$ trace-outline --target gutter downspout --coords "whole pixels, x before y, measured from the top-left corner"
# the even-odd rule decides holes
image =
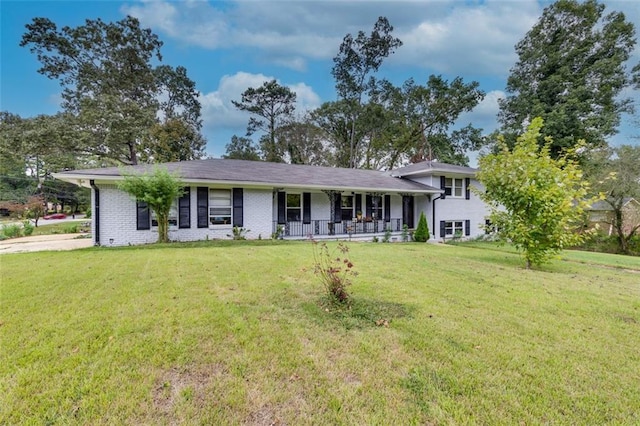
[[[95,184],[95,182],[92,178],[90,181],[90,186],[94,191],[94,205],[92,215],[93,215],[94,233],[95,237],[94,246],[100,246],[100,193],[98,188]]]
[[[444,200],[446,197],[445,193],[441,193],[438,197],[433,199],[432,202],[432,227],[434,239],[436,238],[436,231],[435,233],[436,227],[436,214],[435,201],[439,200],[440,199]]]

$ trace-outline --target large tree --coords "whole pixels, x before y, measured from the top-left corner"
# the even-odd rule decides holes
[[[319,127],[313,123],[309,117],[303,117],[296,121],[292,121],[280,127],[277,132],[277,137],[278,145],[283,147],[291,164],[301,164],[327,166],[332,164],[331,158],[332,158],[331,152],[326,147],[327,138],[325,132]]]
[[[631,100],[623,95],[623,90],[631,85],[634,78],[638,78],[640,67],[636,66],[633,72],[628,71],[626,64],[636,43],[634,25],[626,19],[623,13],[613,12],[605,15],[605,6],[595,1],[559,0],[546,8],[537,23],[516,46],[518,61],[512,69],[507,84],[507,97],[500,101],[499,119],[502,125],[502,132],[511,135],[511,142],[535,116],[544,118],[545,126],[537,142],[543,146],[545,137],[552,136],[553,142],[550,148],[553,156],[560,156],[563,149],[574,146],[578,140],[583,139],[593,146],[605,145],[608,137],[616,133],[621,114],[632,110]]]
[[[622,253],[630,253],[629,242],[640,229],[640,217],[634,214],[634,210],[626,210],[625,205],[631,198],[640,201],[640,146],[624,145],[616,147],[602,149],[591,153],[585,167],[585,171],[594,191],[601,192],[605,196],[604,201],[612,208],[612,215],[610,223],[616,232],[619,248]]]
[[[233,135],[230,143],[225,146],[226,153],[221,157],[227,159],[235,159],[257,161],[261,160],[259,148],[254,143],[252,139],[247,137],[238,137],[237,135]]]
[[[351,33],[345,36],[340,46],[338,54],[334,58],[334,66],[331,71],[336,83],[336,88],[339,98],[348,106],[346,110],[349,116],[349,167],[354,168],[358,167],[358,161],[357,154],[360,141],[356,130],[358,118],[362,112],[362,104],[365,96],[375,89],[376,83],[375,75],[386,58],[402,45],[402,41],[398,38],[392,36],[393,27],[385,17],[379,17],[374,26],[370,36],[360,30],[355,38]]]
[[[555,254],[565,248],[582,242],[588,234],[575,232],[583,222],[583,210],[591,203],[586,198],[589,186],[583,178],[579,165],[570,158],[562,156],[555,160],[551,155],[551,139],[541,148],[538,144],[543,122],[540,117],[533,119],[527,131],[520,136],[511,150],[503,141],[499,141],[499,152],[482,157],[479,161],[478,179],[484,187],[484,191],[476,190],[480,197],[491,208],[490,220],[501,240],[510,242],[524,255],[528,269],[533,264],[540,264],[546,262]]]
[[[27,31],[22,37],[21,46],[28,46],[42,64],[38,72],[50,78],[59,80],[62,87],[63,106],[66,111],[76,117],[77,130],[88,143],[92,154],[126,164],[135,164],[139,161],[141,143],[158,121],[182,120],[193,135],[200,133],[200,106],[194,84],[187,76],[184,68],[179,67],[175,69],[165,65],[155,66],[153,62],[163,60],[160,51],[162,43],[150,29],[141,28],[138,19],[129,16],[114,23],[106,23],[101,20],[87,20],[85,24],[74,28],[66,26],[59,29],[54,22],[46,18],[34,18],[31,24],[26,25]],[[200,141],[195,141],[195,149],[200,148]]]
[[[71,119],[65,114],[57,114],[52,116],[42,115],[30,118],[23,118],[17,115],[2,111],[0,115],[0,200],[10,200],[24,202],[28,197],[37,193],[43,194],[43,183],[52,179],[52,173],[72,168],[76,168],[81,164],[80,159],[84,153],[82,142],[77,139],[76,135],[68,124]],[[56,185],[48,182],[48,186],[52,188]],[[47,197],[46,201],[56,201]],[[64,192],[77,192],[65,190]]]
[[[266,134],[261,139],[261,149],[265,161],[272,162],[283,162],[284,151],[277,143],[276,132],[279,127],[290,118],[295,109],[296,93],[287,87],[278,84],[276,80],[265,82],[260,88],[249,88],[242,93],[240,101],[231,101],[236,108],[252,113],[247,128],[247,137],[260,130]]]
[[[413,79],[407,80],[402,87],[396,87],[385,81],[381,82],[371,101],[385,106],[386,113],[375,120],[380,123],[384,121],[384,116],[390,121],[381,135],[383,146],[378,149],[378,154],[386,157],[386,168],[394,168],[407,161],[416,162],[427,160],[436,160],[453,164],[468,165],[467,151],[478,150],[484,142],[480,129],[476,129],[470,124],[463,128],[451,131],[451,128],[462,113],[470,111],[484,98],[485,92],[479,89],[479,83],[473,81],[467,84],[459,76],[450,82],[439,76],[431,75],[424,85],[416,84]]]

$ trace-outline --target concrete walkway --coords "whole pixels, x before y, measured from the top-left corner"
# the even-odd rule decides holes
[[[0,254],[9,253],[30,252],[50,250],[58,251],[63,250],[71,250],[81,248],[92,247],[92,240],[90,237],[86,238],[77,238],[88,234],[74,234],[60,234],[33,236],[10,239],[0,241]]]

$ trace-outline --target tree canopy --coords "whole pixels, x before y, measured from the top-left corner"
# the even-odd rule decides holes
[[[276,80],[266,81],[260,88],[248,88],[242,94],[240,101],[232,101],[233,105],[240,110],[253,114],[249,120],[247,128],[247,137],[253,134],[259,129],[266,133],[265,137],[261,139],[261,149],[265,161],[274,162],[283,162],[283,148],[277,144],[276,131],[286,120],[290,118],[295,109],[296,93],[287,87],[278,84]]]
[[[500,101],[499,120],[509,142],[513,143],[517,134],[535,117],[542,117],[545,123],[538,141],[540,145],[545,145],[545,137],[550,136],[554,139],[549,151],[554,156],[561,156],[563,149],[574,146],[581,138],[594,147],[605,145],[608,137],[616,133],[622,113],[633,111],[629,97],[623,95],[623,90],[632,86],[634,78],[640,80],[640,66],[636,66],[631,73],[627,68],[627,62],[636,43],[634,25],[626,19],[623,13],[613,12],[605,15],[605,6],[595,1],[559,0],[545,8],[536,24],[516,46],[518,61],[512,69],[507,84],[507,97]]]
[[[374,25],[370,35],[366,35],[363,31],[359,31],[356,37],[350,34],[345,36],[340,46],[338,54],[333,58],[334,64],[332,74],[336,82],[336,88],[339,98],[344,101],[343,105],[348,106],[349,128],[349,167],[354,168],[358,167],[357,163],[356,154],[360,140],[356,138],[356,129],[358,118],[362,109],[362,102],[365,95],[375,89],[376,83],[375,75],[386,58],[402,45],[402,41],[398,38],[392,36],[393,28],[386,17],[379,17]]]
[[[200,106],[194,84],[187,76],[184,67],[173,68],[167,65],[154,66],[154,61],[160,62],[162,42],[150,29],[141,28],[138,19],[129,16],[115,23],[107,23],[100,20],[86,20],[85,24],[74,28],[66,26],[59,29],[54,22],[46,18],[34,18],[31,24],[26,25],[27,31],[23,36],[20,44],[36,54],[41,64],[40,73],[48,77],[59,81],[62,87],[63,108],[74,118],[73,124],[81,140],[86,141],[86,148],[94,155],[126,164],[136,164],[140,158],[141,145],[144,139],[150,137],[150,131],[158,123],[180,120],[194,139],[186,146],[193,151],[186,157],[199,157],[204,146],[204,140],[201,135]],[[159,152],[160,148],[149,150],[149,145],[154,139],[150,138],[146,141],[149,152]],[[153,160],[153,156],[147,156],[147,160]]]
[[[484,187],[484,191],[475,189],[479,196],[491,208],[490,221],[501,241],[510,241],[523,255],[529,268],[533,264],[542,264],[563,249],[582,242],[588,234],[575,232],[583,222],[583,211],[591,202],[587,197],[589,185],[583,178],[582,172],[577,162],[565,155],[555,159],[551,156],[551,146],[553,141],[548,137],[545,146],[539,147],[538,142],[544,121],[538,117],[533,119],[526,132],[519,136],[511,151],[503,139],[499,140],[499,152],[480,157],[477,178]]]
[[[124,179],[122,182],[118,183],[118,187],[132,196],[138,201],[145,202],[149,208],[155,212],[158,223],[158,243],[169,242],[168,231],[168,220],[170,212],[172,206],[183,193],[183,184],[178,176],[173,175],[163,168],[155,166],[151,173],[141,174],[130,174],[125,171],[122,172]]]

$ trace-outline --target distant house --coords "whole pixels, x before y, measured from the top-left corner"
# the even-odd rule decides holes
[[[382,234],[388,229],[397,236],[405,226],[414,228],[422,211],[428,217],[432,239],[478,236],[484,233],[482,226],[488,213],[485,205],[470,189],[472,185],[479,185],[475,178],[476,169],[434,162],[423,162],[387,172],[236,160],[208,159],[163,164],[170,172],[179,174],[185,186],[184,195],[176,200],[170,216],[170,240],[181,241],[228,238],[234,226],[248,228],[247,239],[268,238],[275,234],[282,238],[303,239],[309,236],[338,238],[357,237],[367,238]],[[144,203],[138,202],[116,187],[123,178],[118,167],[58,172],[56,178],[92,189],[91,196],[94,244],[115,246],[151,243],[157,240],[156,219]],[[150,165],[138,165],[126,169],[133,174],[149,170]]]
[[[608,235],[612,235],[615,231],[613,227],[614,212],[611,204],[606,201],[602,200],[594,203],[586,210],[588,217],[589,224],[592,228],[597,225],[602,232]],[[640,202],[633,198],[624,198],[622,211],[623,215],[623,231],[628,234],[632,229],[640,224]]]

